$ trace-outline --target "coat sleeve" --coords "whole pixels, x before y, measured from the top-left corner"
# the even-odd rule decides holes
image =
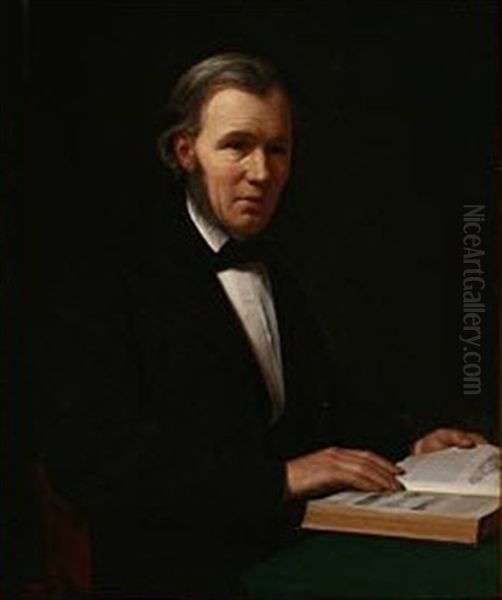
[[[251,522],[278,514],[283,508],[284,465],[267,452],[257,428],[249,426],[225,435],[219,434],[211,409],[203,398],[187,401],[179,395],[179,387],[173,386],[172,397],[160,399],[150,392],[143,370],[139,345],[134,331],[132,302],[124,283],[116,274],[88,272],[75,274],[39,305],[27,328],[25,369],[41,455],[56,491],[87,514],[142,511],[146,514],[163,514],[167,519],[188,513],[200,521],[223,510],[230,522]]]

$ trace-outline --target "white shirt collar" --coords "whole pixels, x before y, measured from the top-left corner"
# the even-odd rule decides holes
[[[190,217],[195,226],[203,238],[214,252],[218,252],[230,237],[219,224],[215,218],[210,215],[206,214],[188,192],[187,191],[186,199],[187,209]]]

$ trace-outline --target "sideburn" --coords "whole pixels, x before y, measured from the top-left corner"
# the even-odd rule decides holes
[[[197,207],[204,215],[208,221],[216,223],[221,227],[223,226],[216,217],[210,203],[208,190],[205,181],[204,172],[199,160],[195,156],[195,163],[193,171],[188,174],[186,180],[188,190]]]

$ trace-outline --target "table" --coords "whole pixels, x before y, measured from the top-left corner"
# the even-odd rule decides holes
[[[416,600],[426,598],[437,600],[444,599],[456,599],[473,600],[477,598],[497,598],[500,565],[497,540],[495,536],[476,547],[452,544],[346,534],[300,532],[295,541],[268,560],[247,571],[243,576],[243,583],[252,600],[271,599],[297,599],[314,600],[319,598],[348,599],[357,598],[361,600],[382,599]]]

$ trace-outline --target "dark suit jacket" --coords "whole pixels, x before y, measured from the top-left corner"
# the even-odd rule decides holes
[[[298,287],[274,259],[269,266],[281,337],[287,402],[284,415],[274,427],[269,428],[270,400],[258,365],[236,316],[211,266],[211,252],[182,211],[176,211],[158,220],[148,248],[141,257],[104,266],[89,265],[72,271],[39,308],[39,316],[30,332],[30,380],[38,413],[39,447],[51,481],[60,495],[82,511],[91,526],[94,577],[97,589],[153,591],[183,595],[226,592],[232,574],[270,550],[297,520],[302,508],[284,503],[284,460],[324,445],[326,413],[334,396],[323,346]]]

